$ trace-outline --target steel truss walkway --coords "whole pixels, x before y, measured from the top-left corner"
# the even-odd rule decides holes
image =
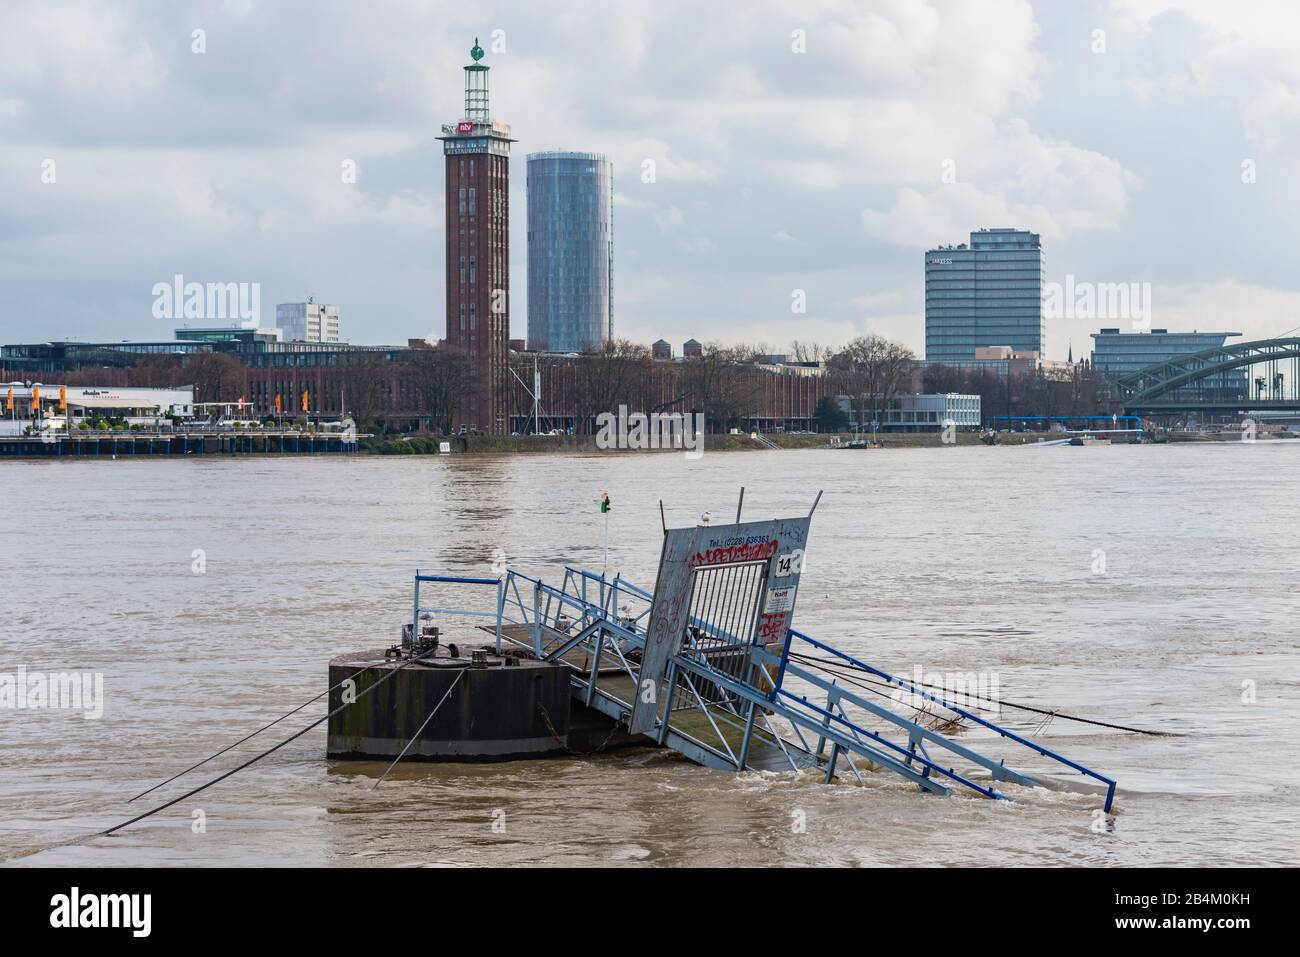
[[[1006,747],[1043,765],[1045,773],[1065,771],[1090,779],[1105,790],[1104,811],[1112,810],[1116,782],[931,691],[873,666],[790,627],[794,588],[779,576],[777,551],[759,559],[748,545],[697,551],[686,564],[689,601],[673,603],[683,625],[678,646],[665,657],[659,678],[654,672],[656,597],[629,581],[566,566],[560,588],[513,570],[496,580],[416,574],[414,612],[490,617],[498,651],[508,644],[570,668],[573,699],[706,767],[725,770],[817,771],[830,783],[842,769],[864,784],[866,773],[887,769],[928,793],[946,795],[960,789],[993,799],[1008,799],[1001,785],[1051,785],[1051,779],[1034,777],[936,730],[949,722],[965,724],[982,745]],[[475,584],[495,587],[494,611],[426,607],[420,603],[421,584]],[[746,530],[761,523],[689,530],[731,542],[728,530]],[[778,640],[763,642],[765,622],[781,604]],[[657,591],[670,573],[667,543]],[[859,677],[850,688],[840,681],[846,672]],[[891,689],[888,693],[866,691],[868,684]]]

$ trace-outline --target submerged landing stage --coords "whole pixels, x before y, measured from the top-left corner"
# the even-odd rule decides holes
[[[816,771],[828,784],[847,773],[862,784],[884,770],[934,795],[960,790],[995,799],[1009,800],[1007,785],[1082,790],[1097,794],[1106,813],[1112,809],[1117,782],[991,720],[974,705],[969,708],[794,629],[793,616],[812,513],[796,518],[664,529],[659,570],[653,594],[623,578],[567,567],[560,588],[510,569],[497,579],[415,573],[412,618],[403,646],[337,658],[331,664],[330,757],[449,759],[519,757],[590,751],[630,743],[670,748],[698,764],[722,770]],[[409,637],[435,616],[488,618],[492,644],[463,659],[454,645],[439,653],[436,628],[427,624],[414,644]],[[433,587],[482,586],[494,591],[494,608],[435,607],[420,600]],[[1027,759],[1036,763],[1032,771],[1011,766]],[[346,709],[348,692],[360,699]]]

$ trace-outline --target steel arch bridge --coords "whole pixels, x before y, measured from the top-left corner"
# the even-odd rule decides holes
[[[1300,337],[1286,337],[1231,344],[1176,357],[1165,362],[1158,363],[1116,380],[1119,400],[1128,414],[1151,414],[1199,411],[1235,413],[1248,410],[1267,411],[1300,411]],[[1196,388],[1211,377],[1231,370],[1261,365],[1267,367],[1267,374],[1247,381],[1245,395],[1206,394]]]

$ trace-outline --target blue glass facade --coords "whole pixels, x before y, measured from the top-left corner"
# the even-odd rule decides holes
[[[582,352],[597,351],[612,334],[612,166],[604,155],[579,152],[544,152],[527,155],[528,348],[543,351]]]
[[[977,347],[1010,346],[1014,352],[1043,352],[1043,262],[1040,235],[1016,229],[983,229],[970,233],[970,243],[931,249],[925,255],[926,360],[942,362],[974,359]]]
[[[1177,357],[1223,346],[1227,338],[1241,336],[1240,332],[1173,332],[1163,329],[1154,329],[1149,332],[1122,332],[1117,328],[1108,328],[1092,334],[1094,345],[1092,356],[1093,367],[1102,374],[1117,378],[1137,372],[1149,366],[1165,362]],[[1245,367],[1217,373],[1197,381],[1175,393],[1173,397],[1191,399],[1246,399],[1249,394],[1249,371]]]

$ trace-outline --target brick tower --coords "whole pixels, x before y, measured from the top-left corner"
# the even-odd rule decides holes
[[[464,117],[456,123],[442,125],[445,161],[446,250],[446,340],[469,356],[477,388],[461,406],[457,421],[496,435],[508,432],[506,402],[509,338],[509,157],[512,140],[509,125],[490,119],[488,82],[489,68],[480,62],[485,54],[476,39],[471,52],[472,64],[465,66]]]

